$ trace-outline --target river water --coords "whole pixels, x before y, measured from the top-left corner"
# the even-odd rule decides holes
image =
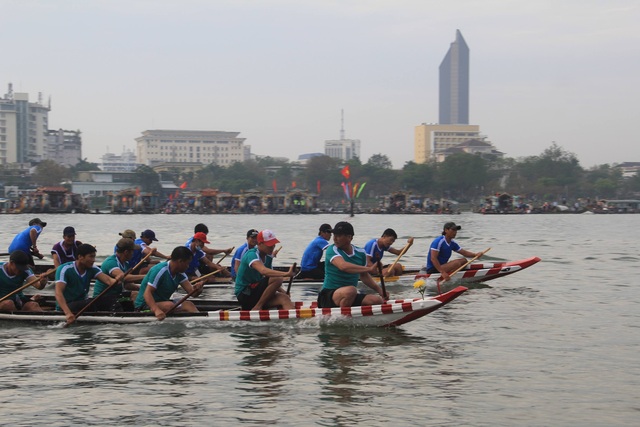
[[[523,215],[489,216],[468,213],[451,217],[411,215],[358,215],[352,219],[339,215],[183,215],[125,216],[103,215],[41,215],[49,223],[38,242],[42,251],[60,240],[63,227],[73,224],[80,240],[97,245],[99,258],[108,256],[123,229],[154,229],[159,240],[156,245],[164,253],[187,240],[197,222],[207,223],[212,247],[240,246],[248,228],[272,228],[283,244],[276,264],[296,262],[321,223],[351,219],[357,233],[353,242],[360,245],[392,226],[401,237],[395,246],[401,248],[407,236],[415,236],[415,243],[403,260],[406,266],[422,265],[428,246],[446,221],[453,220],[463,226],[457,238],[464,248],[475,251],[492,248],[484,259],[498,261],[540,256],[543,261],[526,270],[470,290],[448,306],[397,329],[359,329],[301,324],[236,325],[216,326],[204,324],[78,325],[65,329],[53,326],[0,323],[2,381],[0,385],[0,420],[5,426],[132,425],[297,425],[346,426],[354,425],[589,426],[637,425],[640,414],[640,294],[637,281],[640,264],[640,215]],[[31,216],[1,215],[0,246],[4,252],[14,234],[24,228]],[[393,298],[418,296],[409,281],[389,287]],[[293,299],[314,299],[315,288],[293,287]],[[230,289],[208,289],[206,298],[232,298]]]

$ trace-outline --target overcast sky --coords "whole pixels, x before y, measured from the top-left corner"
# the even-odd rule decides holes
[[[577,156],[583,167],[640,160],[640,144],[637,127],[640,117],[640,3],[636,0],[467,0],[463,1],[399,0],[174,0],[123,1],[115,0],[0,0],[0,53],[0,95],[6,93],[8,82],[14,83],[14,92],[27,92],[33,102],[42,91],[45,101],[51,96],[50,128],[79,129],[83,134],[83,157],[96,162],[108,150],[119,155],[124,147],[135,149],[135,139],[146,129],[170,129],[238,131],[256,154],[296,158],[299,154],[324,151],[324,140],[340,138],[340,110],[344,108],[346,138],[362,140],[362,162],[375,153],[386,154],[398,169],[413,158],[413,134],[415,125],[438,122],[438,68],[459,28],[471,50],[470,118],[497,148],[511,158],[538,155],[554,142]]]

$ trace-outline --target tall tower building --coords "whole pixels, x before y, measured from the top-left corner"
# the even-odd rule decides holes
[[[344,111],[341,109],[341,121],[340,140],[325,140],[325,155],[346,161],[350,160],[356,157],[360,158],[360,148],[361,142],[360,140],[348,139],[345,138],[344,121]]]
[[[456,39],[452,43],[439,68],[439,124],[443,125],[450,124],[469,124],[469,49],[460,31],[456,29]]]

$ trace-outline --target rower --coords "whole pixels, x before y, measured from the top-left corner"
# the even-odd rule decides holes
[[[95,278],[109,285],[113,285],[122,278],[123,274],[119,274],[114,278],[102,272],[98,267],[94,265],[96,256],[96,248],[89,244],[84,243],[78,247],[77,257],[76,261],[63,264],[56,269],[55,297],[57,303],[56,310],[64,312],[68,324],[75,322],[75,313],[76,313],[91,303],[92,299],[88,298],[88,294],[90,286],[90,281]]]
[[[136,265],[147,255],[151,253],[156,257],[169,260],[170,256],[160,253],[157,249],[150,246],[153,242],[158,240],[154,231],[146,228],[140,235],[140,237],[133,242],[141,248],[136,250],[135,250],[130,261],[131,265]],[[147,261],[140,266],[137,271],[134,271],[135,274],[146,274],[150,269],[152,263]]]
[[[235,280],[237,274],[237,270],[240,264],[243,255],[249,250],[253,248],[257,245],[257,237],[259,232],[255,229],[249,229],[246,234],[246,242],[238,247],[232,258],[231,263],[230,273],[233,280]]]
[[[126,276],[125,284],[118,284],[110,287],[108,291],[97,300],[94,305],[96,311],[115,311],[113,312],[125,311],[127,307],[122,300],[126,298],[132,306],[127,309],[132,311],[133,307],[130,301],[135,300],[139,287],[138,283],[145,277],[141,274],[136,275],[130,274]],[[134,266],[129,262],[133,256],[134,251],[141,249],[129,238],[121,238],[116,245],[116,253],[106,258],[102,263],[100,268],[103,273],[115,278],[127,271]],[[98,296],[110,286],[98,279],[95,283],[93,293],[94,299]],[[131,291],[131,295],[127,297],[123,294],[125,290]]]
[[[461,227],[453,222],[448,222],[444,224],[442,234],[432,241],[427,257],[426,268],[426,274],[433,274],[440,273],[443,280],[447,282],[450,278],[449,273],[454,271],[465,265],[467,259],[461,258],[449,261],[453,251],[465,257],[480,257],[483,252],[475,253],[471,252],[462,248],[454,239]]]
[[[325,250],[328,247],[332,232],[332,227],[328,224],[322,224],[319,228],[318,235],[309,244],[303,253],[301,261],[301,267],[300,278],[304,278],[318,280],[323,280],[325,275],[325,262],[321,260]]]
[[[56,268],[60,265],[68,262],[75,261],[77,254],[77,249],[82,243],[76,239],[76,233],[75,228],[71,226],[66,226],[63,231],[63,240],[53,245],[51,252],[53,260],[53,264]]]
[[[33,272],[29,268],[29,257],[24,251],[16,250],[10,254],[9,262],[0,262],[0,298],[1,298],[15,291],[23,285],[25,281],[29,282],[35,279]],[[35,295],[31,297],[25,296],[21,291],[0,302],[0,311],[43,311],[38,303],[39,295]],[[36,282],[32,285],[38,289],[43,289],[47,283],[47,277],[43,276],[40,280]]]
[[[29,221],[28,227],[16,235],[9,246],[8,251],[10,253],[16,250],[22,250],[29,258],[29,265],[34,266],[35,264],[33,259],[33,255],[37,256],[40,260],[44,257],[40,252],[37,246],[37,240],[47,223],[38,218],[34,218]]]
[[[397,234],[393,229],[389,228],[383,231],[382,237],[372,239],[367,242],[364,247],[367,259],[367,265],[373,265],[382,260],[385,250],[395,255],[400,255],[402,251],[392,247],[397,238]],[[395,263],[392,271],[388,271],[389,267],[388,265],[383,267],[382,274],[385,276],[398,276],[402,274],[404,270],[404,266],[399,263]],[[414,240],[411,236],[407,241],[407,245],[412,245]]]
[[[179,299],[172,300],[171,298],[179,285],[189,294],[195,291],[194,296],[198,296],[202,292],[203,283],[192,285],[185,273],[190,265],[193,255],[189,248],[182,246],[173,249],[169,262],[163,262],[152,267],[142,281],[140,289],[134,304],[137,311],[151,310],[159,321],[166,317],[166,313],[171,310]],[[199,312],[191,301],[184,301],[174,311],[179,312]]]
[[[208,260],[213,261],[213,256],[219,254],[224,253],[229,256],[234,247],[223,249],[217,249],[211,248],[203,244],[200,249],[205,253]],[[198,223],[194,228],[194,235],[197,233],[204,233],[208,239],[209,230],[207,226],[202,223]],[[210,270],[210,267],[203,262],[199,263],[198,270],[202,275],[210,273],[215,270]],[[188,247],[192,244],[193,236],[191,236],[184,245]],[[216,274],[216,276],[220,276],[229,277],[229,274],[225,275],[221,274]],[[233,263],[232,266],[233,269]]]
[[[229,277],[230,274],[226,268],[208,259],[202,248],[206,243],[210,243],[207,239],[206,233],[198,232],[191,238],[191,242],[188,247],[187,247],[192,254],[192,259],[188,268],[186,271],[187,276],[192,280],[197,277],[199,272],[198,268],[201,263],[210,269],[211,272],[218,270],[224,277]],[[216,277],[212,276],[207,278],[207,282],[214,282]]]

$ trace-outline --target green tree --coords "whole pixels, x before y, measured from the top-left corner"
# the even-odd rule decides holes
[[[438,164],[438,177],[445,197],[451,197],[466,201],[473,197],[481,196],[488,177],[488,169],[485,160],[477,155],[465,153],[457,153],[447,157],[444,162]]]
[[[150,167],[146,165],[141,165],[134,171],[134,175],[131,183],[135,186],[139,186],[142,191],[147,192],[157,193],[161,193],[162,188],[161,187],[159,174]]]
[[[32,177],[33,182],[42,186],[60,186],[64,180],[70,178],[71,174],[69,169],[59,164],[52,160],[44,160],[37,165]]]

